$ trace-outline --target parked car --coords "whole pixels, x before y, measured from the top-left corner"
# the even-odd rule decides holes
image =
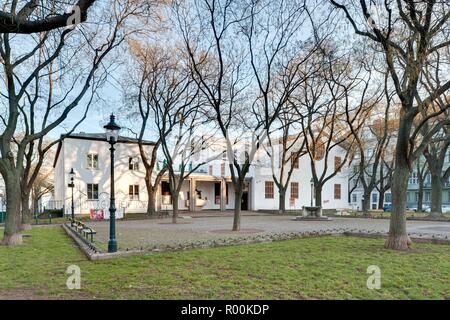
[[[428,212],[429,214],[430,210],[430,207],[426,205],[423,205],[422,208],[421,212]],[[413,206],[411,207],[407,207],[407,210],[415,212],[418,212],[418,210],[417,206]]]

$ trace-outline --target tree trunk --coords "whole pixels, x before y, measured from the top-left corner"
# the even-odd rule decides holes
[[[405,210],[406,212],[407,191],[409,176],[409,167],[397,166],[393,174],[392,193],[392,209],[388,239],[386,240],[385,247],[390,249],[401,250],[408,250],[410,246],[411,241],[406,231],[406,217]]]
[[[286,194],[286,189],[280,188],[279,189],[279,214],[285,214],[286,210],[285,206]]]
[[[155,189],[151,187],[147,187],[148,199],[147,214],[153,216],[156,214],[156,190],[153,190]]]
[[[31,226],[32,214],[31,212],[29,203],[30,197],[29,193],[23,192],[22,191],[21,204],[21,223],[19,227],[20,230],[31,230]]]
[[[392,180],[392,208],[388,238],[385,243],[385,248],[397,250],[408,250],[411,244],[411,241],[406,230],[406,213],[407,193],[408,183],[410,172],[410,168],[408,160],[409,139],[414,115],[407,114],[402,110],[400,118],[395,155],[395,168]]]
[[[35,197],[33,197],[32,202],[32,210],[33,208],[32,214],[32,218],[37,214],[39,214],[39,199]]]
[[[418,194],[417,211],[418,212],[422,212],[423,210],[423,196],[424,184],[422,180],[421,182],[419,182]]]
[[[315,206],[317,207],[321,207],[322,205],[322,186],[320,185],[314,187],[315,202]]]
[[[7,198],[6,211],[6,217],[4,233],[4,237],[2,241],[2,245],[17,245],[22,243],[22,237],[19,233],[20,213],[21,195],[19,177],[12,173],[4,178]]]
[[[177,223],[178,213],[179,212],[178,203],[179,194],[178,192],[174,192],[172,195],[172,206],[173,208],[172,223],[175,224]],[[193,196],[192,194],[191,196]]]
[[[370,214],[371,202],[371,197],[370,199],[371,192],[367,190],[367,191],[364,192],[363,197],[364,195],[364,199],[362,202],[362,206],[363,216],[367,217],[372,215]]]
[[[385,190],[384,188],[380,186],[379,192],[378,207],[379,210],[384,210],[384,202],[385,194]]]
[[[243,192],[243,182],[239,182],[239,184],[236,189],[235,192],[235,198],[234,215],[232,231],[240,231],[241,224],[240,226],[241,205]]]
[[[431,177],[431,204],[430,217],[437,218],[441,217],[443,216],[442,211],[442,197],[443,183],[441,178],[440,175],[436,175],[432,174]]]

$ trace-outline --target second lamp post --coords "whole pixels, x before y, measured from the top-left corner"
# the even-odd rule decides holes
[[[74,181],[75,173],[73,168],[72,167],[70,173],[69,171],[70,182],[68,186],[69,187],[71,188],[71,212],[72,224],[73,226],[74,220],[74,186]]]
[[[119,133],[121,127],[115,123],[115,115],[111,114],[109,123],[104,126],[106,133],[106,139],[110,145],[110,163],[111,167],[110,180],[110,206],[109,210],[110,214],[110,232],[108,244],[108,252],[117,252],[117,244],[115,226],[115,215],[116,211],[115,202],[114,174],[114,153],[115,149],[114,146],[118,139]]]

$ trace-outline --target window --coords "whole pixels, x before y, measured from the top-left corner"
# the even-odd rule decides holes
[[[293,199],[298,199],[299,197],[299,186],[298,182],[291,182],[291,194],[290,198]]]
[[[208,175],[213,175],[213,167],[211,164],[208,168]]]
[[[132,200],[139,200],[139,185],[129,185],[129,199]]]
[[[428,192],[425,192],[425,202],[429,202],[428,203],[430,202],[430,198],[431,194],[430,191],[426,191]]]
[[[334,199],[341,199],[341,184],[334,184]]]
[[[352,203],[356,203],[357,201],[357,194],[352,194]]]
[[[273,199],[274,197],[274,185],[273,181],[265,181],[265,198],[268,199]]]
[[[90,169],[98,169],[98,154],[87,154],[87,168]]]
[[[298,169],[299,167],[299,157],[294,155],[291,155],[291,161],[293,168]]]
[[[409,179],[409,184],[416,184],[418,183],[418,179],[417,172],[415,171],[413,171]]]
[[[384,201],[387,203],[391,203],[392,201],[392,195],[391,193],[387,193],[386,192]]]
[[[223,161],[221,164],[221,175],[222,177],[225,176],[225,164]]]
[[[88,183],[87,186],[87,196],[88,200],[97,200],[99,199],[98,188],[98,184],[92,184]]]
[[[129,157],[129,170],[138,171],[139,169],[139,158],[137,157]]]
[[[378,199],[378,194],[376,193],[372,193],[372,201],[373,203],[377,203]]]
[[[342,159],[341,157],[337,156],[335,156],[334,159],[334,163],[335,171],[341,171]]]

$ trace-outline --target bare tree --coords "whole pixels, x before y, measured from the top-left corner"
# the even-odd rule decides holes
[[[199,132],[205,120],[199,96],[199,90],[185,64],[181,53],[173,47],[165,48],[161,47],[145,48],[145,58],[146,64],[143,78],[139,87],[139,109],[143,122],[148,121],[149,117],[152,118],[158,134],[158,142],[165,159],[165,167],[159,172],[155,181],[155,187],[162,181],[164,172],[168,173],[170,193],[171,193],[173,213],[172,218],[173,223],[177,223],[179,195],[184,182],[195,170],[207,162],[202,159],[193,165],[193,161],[200,151],[206,147],[208,139]],[[152,156],[153,167],[157,157],[156,151]],[[196,196],[190,193],[190,197]],[[147,126],[144,122],[143,127]]]
[[[316,26],[313,22],[314,10],[318,7],[307,6],[307,1],[300,0],[296,1],[252,1],[249,10],[249,18],[240,22],[244,36],[248,44],[250,64],[255,80],[257,96],[253,106],[253,116],[260,120],[255,125],[262,125],[266,133],[268,147],[266,151],[267,155],[273,159],[281,150],[280,171],[275,170],[274,161],[272,163],[273,179],[279,191],[279,212],[284,214],[286,192],[294,167],[287,168],[287,162],[296,162],[302,154],[303,146],[300,139],[300,149],[297,143],[300,137],[297,131],[295,139],[290,133],[294,122],[298,122],[298,117],[289,108],[289,98],[302,83],[312,74],[316,71],[316,66],[310,64],[309,58],[317,51],[326,35],[319,36],[317,32],[311,33],[310,37],[302,41],[297,39],[298,34],[309,28],[316,30],[324,25],[323,21]],[[274,139],[280,142],[281,149],[274,151],[271,132],[279,133],[275,130],[278,125],[282,133],[281,139]],[[297,125],[296,130],[300,129]]]
[[[357,35],[364,37],[377,47],[383,54],[386,66],[401,105],[399,124],[397,135],[395,158],[395,166],[392,185],[393,205],[388,238],[385,244],[386,248],[401,250],[407,250],[410,246],[411,242],[406,230],[406,207],[408,180],[414,160],[421,155],[430,139],[435,135],[447,121],[429,127],[429,131],[419,137],[422,126],[430,120],[442,114],[449,108],[450,104],[442,105],[438,111],[430,110],[429,105],[439,97],[446,93],[450,88],[450,80],[446,80],[440,83],[432,93],[424,93],[420,84],[420,80],[425,66],[431,58],[439,52],[447,49],[450,43],[446,34],[446,26],[450,18],[450,4],[444,1],[431,0],[427,1],[392,1],[378,2],[376,6],[371,6],[372,2],[360,0],[359,5],[351,1],[330,0],[331,4],[343,13]]]
[[[249,170],[251,162],[259,145],[260,135],[251,133],[252,142],[245,145],[252,147],[246,150],[243,157],[238,157],[238,150],[232,148],[240,145],[231,134],[230,129],[247,131],[249,126],[246,122],[258,120],[249,117],[249,106],[239,100],[247,85],[243,68],[244,61],[243,50],[234,37],[239,33],[239,24],[248,17],[248,6],[233,0],[195,0],[184,4],[176,2],[174,6],[175,15],[190,59],[193,76],[202,93],[213,111],[211,118],[215,118],[222,136],[226,142],[226,150],[235,193],[235,203],[233,225],[232,231],[240,231],[240,224],[241,202],[245,177]],[[241,126],[235,125],[238,120]]]
[[[138,108],[132,107],[126,110],[129,114],[131,121],[140,123],[139,131],[137,135],[141,159],[144,165],[146,171],[145,180],[148,198],[147,214],[152,215],[156,214],[156,196],[158,188],[164,175],[167,171],[167,166],[163,166],[159,171],[157,167],[158,155],[161,144],[161,134],[168,135],[171,130],[160,132],[156,131],[157,139],[149,155],[143,144],[144,135],[156,127],[155,122],[159,119],[155,118],[153,97],[165,89],[158,88],[163,80],[168,71],[168,52],[161,47],[148,45],[143,45],[139,42],[133,41],[130,47],[133,58],[133,65],[138,66],[135,70],[136,75],[129,84],[128,74],[124,88],[127,102],[131,102],[130,105],[137,103]]]
[[[286,210],[286,193],[293,174],[301,157],[305,155],[305,141],[302,137],[301,129],[295,126],[293,119],[293,117],[296,118],[293,112],[280,112],[279,118],[281,134],[274,143],[274,141],[264,144],[264,151],[271,160],[271,165],[272,177],[279,193],[279,214],[284,214]],[[277,155],[279,159],[279,163],[276,162]]]
[[[429,171],[427,165],[427,161],[421,161],[420,157],[416,162],[416,168],[418,183],[418,192],[417,207],[417,211],[422,213],[423,209],[423,199],[424,189],[426,178],[426,177],[429,173]]]
[[[41,201],[42,197],[54,191],[54,186],[52,177],[53,171],[48,169],[40,170],[37,176],[34,181],[31,193],[31,204],[32,212],[36,215],[39,211],[39,202]]]
[[[348,58],[338,57],[334,54],[329,42],[316,54],[313,63],[320,66],[320,71],[308,78],[290,100],[291,104],[296,110],[301,119],[302,132],[305,140],[306,153],[309,157],[314,187],[315,206],[322,207],[322,190],[324,185],[341,171],[346,163],[350,161],[354,154],[354,136],[348,127],[348,123],[353,124],[355,130],[359,131],[362,126],[362,110],[350,105],[350,95],[355,91],[360,92],[358,87],[362,82],[356,77],[349,77],[351,66]],[[334,154],[334,165],[331,169],[329,163]],[[360,99],[361,103],[366,103],[364,92]]]
[[[450,178],[450,167],[444,168],[444,164],[447,158],[448,150],[450,146],[450,125],[449,127],[445,127],[435,136],[432,139],[425,149],[423,153],[427,163],[427,168],[431,176],[431,195],[430,216],[434,218],[442,217],[442,196],[444,184]]]
[[[102,65],[109,53],[119,46],[133,29],[125,30],[127,18],[147,13],[148,7],[134,3],[134,1],[119,1],[113,0],[110,11],[98,16],[99,24],[94,30],[80,26],[81,30],[71,29],[49,31],[43,34],[36,34],[14,37],[4,33],[0,39],[0,54],[2,58],[3,78],[6,84],[6,92],[2,93],[6,105],[5,112],[0,116],[4,128],[0,135],[0,172],[4,178],[8,200],[3,244],[10,245],[21,243],[21,237],[18,233],[20,219],[22,178],[25,170],[27,152],[31,152],[34,141],[38,141],[63,123],[76,107],[84,102],[83,98],[94,88],[93,83],[103,78],[97,70],[107,71],[107,65]],[[63,93],[43,103],[41,99],[41,85],[48,72],[63,77],[70,84],[63,87]],[[20,142],[16,140],[16,129],[22,121],[28,130]],[[48,71],[48,67],[57,61],[59,64],[57,69]],[[44,47],[46,54],[40,54]],[[36,107],[42,105],[46,106],[42,109]],[[37,100],[36,104],[27,102]],[[35,45],[23,45],[35,42]],[[39,123],[34,122],[39,117]],[[104,24],[100,20],[109,22]],[[77,68],[72,67],[77,63]]]
[[[365,216],[370,216],[370,198],[373,191],[380,182],[381,177],[378,174],[379,166],[383,166],[382,160],[385,155],[390,139],[391,125],[390,117],[391,109],[391,98],[388,89],[388,84],[385,79],[384,90],[379,86],[375,86],[371,83],[372,71],[368,68],[369,78],[365,84],[361,97],[364,97],[371,84],[381,94],[375,96],[369,103],[360,102],[360,107],[366,109],[361,114],[363,118],[362,122],[370,122],[361,130],[357,130],[352,121],[349,121],[349,127],[355,139],[355,145],[357,149],[358,159],[358,179],[363,189],[363,196],[362,211]]]

